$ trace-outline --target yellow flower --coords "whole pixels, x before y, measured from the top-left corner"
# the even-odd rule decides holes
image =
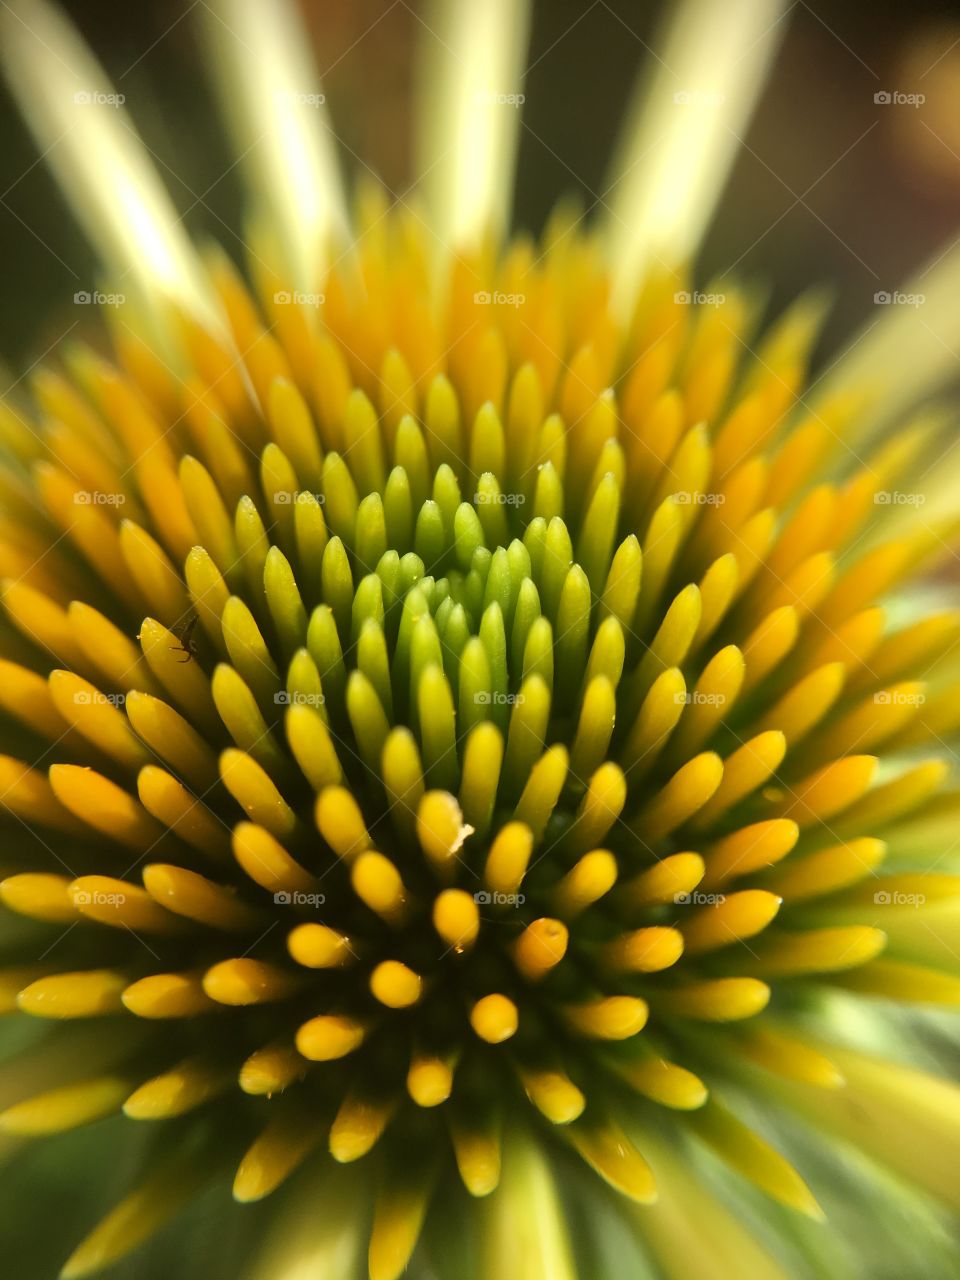
[[[102,73],[45,4],[5,19],[9,71],[42,146],[70,125],[54,157],[108,269],[111,356],[78,346],[31,374],[32,398],[0,409],[2,621],[0,803],[6,816],[0,1010],[44,1025],[0,1079],[0,1134],[44,1138],[118,1114],[168,1130],[117,1207],[69,1254],[64,1277],[90,1276],[138,1245],[211,1184],[231,1183],[241,1203],[293,1187],[270,1243],[243,1275],[397,1278],[409,1265],[447,1280],[856,1275],[827,1216],[857,1196],[823,1174],[830,1160],[863,1160],[861,1192],[883,1203],[883,1165],[910,1184],[936,1237],[935,1199],[956,1204],[957,1090],[934,1074],[940,1024],[914,1065],[882,1053],[889,1023],[872,998],[957,1006],[956,877],[947,868],[959,806],[949,747],[960,727],[959,614],[936,576],[960,529],[945,464],[946,417],[917,407],[949,371],[908,315],[883,322],[814,394],[806,381],[822,306],[805,298],[759,335],[756,299],[732,283],[700,285],[686,270],[774,43],[778,8],[754,1],[680,9],[660,75],[625,130],[608,224],[594,230],[561,206],[539,243],[507,233],[527,15],[506,0],[437,6],[420,141],[423,205],[363,185],[353,213],[341,195],[326,103],[286,7],[224,0],[210,18],[239,142],[259,136],[249,285],[221,251],[193,251]],[[950,298],[954,257],[926,291]],[[780,1204],[767,1220],[748,1183]]]

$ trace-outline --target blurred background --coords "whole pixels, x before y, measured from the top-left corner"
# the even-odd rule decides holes
[[[893,289],[936,250],[955,239],[960,221],[960,3],[930,0],[797,0],[786,21],[786,38],[700,259],[700,284],[731,268],[772,288],[775,308],[813,282],[830,282],[838,293],[823,349],[827,351],[866,316],[876,291]],[[535,0],[515,210],[517,224],[537,233],[557,196],[575,191],[589,208],[598,202],[618,121],[638,69],[650,68],[665,5],[619,0]],[[66,0],[65,7],[99,55],[160,166],[173,198],[194,233],[215,235],[238,257],[243,196],[203,69],[193,0],[146,0],[120,7],[112,0]],[[423,30],[419,0],[300,0],[314,35],[318,61],[348,175],[368,164],[394,192],[402,194],[411,182],[410,145],[415,43]],[[0,91],[0,259],[3,263],[0,358],[19,371],[60,336],[70,321],[72,293],[96,285],[95,262],[5,91]],[[920,106],[875,104],[874,94],[893,90],[926,98]]]

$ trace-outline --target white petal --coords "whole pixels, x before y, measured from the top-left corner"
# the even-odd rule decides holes
[[[317,1280],[321,1277],[344,1277],[357,1275],[365,1247],[362,1228],[364,1221],[364,1184],[352,1171],[337,1169],[334,1175],[313,1171],[299,1178],[280,1215],[274,1219],[248,1280]]]
[[[784,30],[787,9],[781,0],[687,0],[677,8],[664,38],[656,41],[656,67],[640,75],[612,163],[605,200],[611,261],[615,264],[615,300],[624,310],[631,306],[638,282],[651,261],[661,261],[673,268],[693,256],[719,197]]]
[[[147,299],[158,292],[176,300],[209,324],[217,325],[216,312],[208,294],[199,262],[144,146],[123,107],[123,95],[118,93],[66,17],[42,0],[28,4],[16,1],[0,10],[0,32],[5,73],[28,124],[75,213],[120,288],[129,276]]]
[[[258,204],[286,250],[295,285],[302,290],[314,290],[319,279],[328,235],[346,236],[348,220],[336,152],[336,141],[316,65],[310,53],[310,40],[289,0],[213,0],[203,6],[223,105]]]
[[[869,397],[868,408],[844,439],[859,447],[921,402],[960,378],[960,327],[957,304],[960,293],[960,241],[939,252],[901,289],[890,290],[881,281],[874,295],[874,306],[862,329],[821,380],[815,397],[808,397],[814,407],[836,396],[851,393]]]
[[[441,241],[454,247],[468,244],[491,228],[502,231],[509,216],[523,96],[523,71],[528,39],[530,12],[529,0],[481,0],[475,4],[457,0],[436,0],[426,8],[421,36],[422,56],[420,74],[423,91],[419,105],[417,162],[419,178],[429,202],[432,223]]]
[[[513,1280],[576,1280],[563,1214],[552,1173],[538,1143],[527,1137],[513,1136],[505,1146],[503,1170],[499,1187],[485,1203],[483,1266],[481,1272],[485,1280],[499,1280],[508,1276]]]
[[[656,1204],[637,1207],[628,1204],[626,1211],[636,1224],[667,1280],[684,1280],[695,1275],[699,1280],[721,1280],[738,1274],[753,1280],[787,1280],[787,1274],[753,1237],[741,1222],[705,1188],[706,1169],[689,1167],[690,1154],[681,1149],[676,1157],[665,1144],[642,1132],[636,1140],[653,1167],[657,1181],[658,1197]]]
[[[847,1080],[847,1088],[832,1093],[789,1082],[778,1082],[778,1091],[810,1119],[830,1133],[850,1141],[901,1174],[904,1178],[957,1208],[960,1202],[956,1172],[960,1151],[960,1089],[950,1081],[910,1067],[830,1044],[818,1046],[835,1062]]]

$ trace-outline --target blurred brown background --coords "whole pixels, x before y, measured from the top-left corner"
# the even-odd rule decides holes
[[[813,282],[832,282],[838,292],[825,349],[865,318],[876,290],[889,290],[960,231],[960,4],[918,0],[909,7],[894,0],[797,0],[788,18],[784,45],[700,259],[703,280],[737,262],[736,273],[770,283],[776,307]],[[517,224],[538,231],[556,196],[575,189],[589,208],[603,189],[605,169],[621,112],[638,69],[650,66],[663,5],[611,0],[535,0],[515,210]],[[240,182],[208,88],[191,0],[144,0],[122,7],[113,0],[68,0],[65,6],[107,67],[148,144],[175,171],[164,173],[174,200],[195,232],[216,235],[234,253],[242,206]],[[418,0],[303,0],[348,174],[358,169],[354,151],[398,193],[410,182],[409,145],[415,44],[421,32]],[[74,290],[95,284],[95,261],[4,93],[0,137],[0,357],[19,370],[58,337]],[[923,106],[877,106],[873,94],[892,89],[925,95]]]

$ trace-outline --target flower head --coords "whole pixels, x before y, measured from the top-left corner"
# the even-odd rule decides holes
[[[818,1221],[824,1214],[802,1171],[765,1132],[782,1111],[861,1148],[935,1196],[956,1194],[938,1132],[960,1116],[951,1087],[844,1041],[828,993],[954,1004],[960,995],[937,910],[959,887],[928,846],[957,815],[947,744],[959,725],[952,659],[960,613],[914,603],[904,586],[931,575],[958,531],[954,513],[934,501],[928,471],[943,450],[943,420],[928,412],[874,443],[858,386],[841,382],[815,400],[804,391],[821,306],[805,298],[757,338],[755,301],[731,283],[700,289],[668,262],[609,259],[606,242],[561,210],[538,243],[504,234],[487,179],[511,153],[502,116],[515,89],[465,77],[467,149],[436,219],[367,189],[352,216],[309,203],[328,177],[329,155],[296,140],[303,117],[291,88],[264,107],[305,167],[279,156],[287,206],[251,236],[252,285],[218,252],[197,263],[155,201],[133,204],[160,228],[158,263],[143,263],[144,318],[115,320],[111,355],[80,346],[33,375],[30,407],[4,407],[2,802],[12,839],[0,896],[11,917],[0,988],[4,1008],[46,1022],[35,1080],[19,1081],[0,1121],[5,1134],[45,1136],[117,1114],[168,1131],[137,1185],[69,1257],[64,1276],[91,1275],[140,1242],[210,1181],[231,1177],[236,1200],[257,1201],[312,1168],[326,1204],[303,1248],[345,1277],[360,1274],[365,1239],[371,1280],[396,1280],[422,1240],[436,1275],[467,1275],[463,1251],[443,1230],[482,1217],[479,1276],[608,1275],[564,1224],[563,1197],[628,1204],[630,1231],[666,1275],[780,1271],[715,1199],[705,1149],[784,1207]],[[501,5],[489,29],[463,30],[510,66],[519,44]],[[105,125],[99,162],[117,181],[127,172]],[[650,187],[641,226],[665,227]],[[680,1239],[703,1222],[709,1246]],[[295,242],[276,252],[285,218]]]

